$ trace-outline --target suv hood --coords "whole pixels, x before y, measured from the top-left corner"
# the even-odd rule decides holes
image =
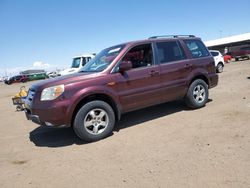
[[[65,85],[70,84],[76,82],[78,82],[91,79],[96,77],[97,73],[74,73],[76,74],[72,74],[48,79],[49,80],[40,81],[32,85],[31,88],[37,91],[40,91],[44,89],[45,88],[54,86],[63,84]]]

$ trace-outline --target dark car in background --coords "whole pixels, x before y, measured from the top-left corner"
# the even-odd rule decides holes
[[[40,125],[52,127],[73,127],[76,134],[82,139],[88,141],[96,141],[106,137],[111,134],[116,123],[124,113],[166,102],[178,99],[183,99],[190,108],[195,109],[203,107],[207,104],[209,94],[208,89],[215,87],[218,81],[214,59],[209,52],[203,43],[200,38],[191,35],[181,36],[157,36],[144,40],[125,43],[104,49],[91,60],[77,73],[40,82],[35,84],[30,87],[25,103],[26,108],[25,111],[27,118]]]
[[[250,46],[246,46],[242,47],[233,47],[229,48],[230,50],[227,54],[232,56],[235,60],[236,61],[238,61],[240,59],[246,59],[244,58],[250,59]]]
[[[28,76],[24,75],[19,75],[11,77],[3,82],[6,82],[4,83],[9,85],[13,83],[18,83],[22,82],[23,83],[29,81],[29,80]]]

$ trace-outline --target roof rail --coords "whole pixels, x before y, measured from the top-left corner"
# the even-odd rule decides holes
[[[147,38],[150,39],[164,38],[172,38],[185,37],[196,37],[193,35],[163,35],[161,36],[154,36]]]

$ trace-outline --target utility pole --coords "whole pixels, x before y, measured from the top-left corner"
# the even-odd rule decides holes
[[[220,36],[221,39],[222,37],[222,30],[219,30]]]

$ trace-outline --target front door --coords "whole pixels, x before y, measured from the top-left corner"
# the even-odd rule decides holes
[[[118,85],[118,90],[120,98],[121,103],[123,107],[124,112],[130,111],[148,106],[162,102],[160,90],[161,91],[160,73],[159,66],[155,65],[153,55],[152,48],[152,44],[144,44],[142,45],[136,46],[131,49],[127,53],[123,58],[122,61],[131,61],[133,68],[123,73],[117,73],[116,81]]]

